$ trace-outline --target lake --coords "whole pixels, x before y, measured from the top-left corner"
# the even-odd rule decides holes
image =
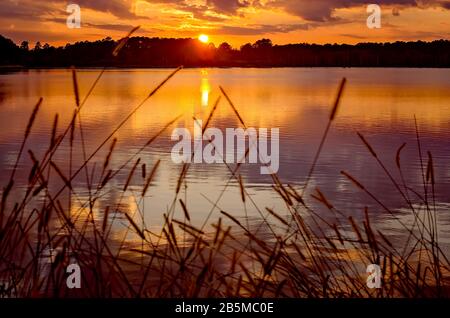
[[[436,210],[443,243],[450,243],[450,190],[450,69],[379,69],[301,68],[247,69],[232,68],[228,69],[184,69],[177,74],[139,109],[114,135],[118,140],[109,165],[115,170],[174,118],[182,116],[139,154],[141,161],[127,194],[123,195],[122,190],[135,159],[101,193],[99,213],[108,205],[116,205],[133,212],[138,206],[144,213],[144,221],[149,228],[159,228],[174,199],[177,184],[183,165],[172,163],[171,150],[175,143],[171,138],[172,129],[185,127],[192,131],[194,127],[193,117],[206,120],[216,100],[221,94],[219,86],[223,86],[247,127],[264,128],[279,128],[280,136],[279,169],[278,173],[280,180],[301,192],[326,126],[340,81],[345,76],[348,81],[339,109],[304,197],[325,218],[334,218],[325,207],[310,196],[317,187],[334,206],[348,216],[363,220],[366,207],[377,226],[393,236],[403,234],[401,229],[375,200],[358,188],[341,174],[342,169],[348,172],[407,224],[414,222],[408,205],[357,135],[357,131],[364,135],[394,178],[400,183],[401,176],[396,165],[397,150],[406,142],[401,154],[401,167],[413,204],[421,205],[411,190],[424,193],[424,176],[419,155],[415,123],[417,119],[424,169],[428,162],[428,151],[432,154],[436,184],[435,189]],[[58,112],[58,132],[62,133],[71,120],[75,105],[71,70],[31,70],[0,75],[0,168],[2,186],[6,184],[14,164],[31,111],[41,95],[44,99],[25,149],[31,149],[40,159],[48,148],[54,117]],[[225,164],[192,164],[187,174],[180,197],[184,200],[195,224],[215,223],[221,210],[256,223],[267,206],[285,216],[287,210],[284,202],[272,187],[273,181],[270,175],[261,175],[259,164],[243,164],[239,171],[251,199],[243,203],[239,184]],[[88,157],[116,127],[172,70],[164,69],[121,69],[106,71],[81,111],[85,152]],[[75,139],[75,150],[71,152],[68,142],[63,143],[53,159],[67,174],[78,169],[83,161],[82,141],[78,133]],[[209,125],[221,129],[241,127],[240,121],[226,100],[222,98]],[[109,141],[88,165],[88,178],[101,183],[101,170],[110,145]],[[100,71],[91,69],[78,70],[78,80],[81,99],[85,96]],[[143,201],[138,198],[146,181],[141,176],[141,164],[145,164],[147,177],[157,160],[162,160]],[[18,184],[25,188],[32,163],[25,153],[17,172]],[[90,195],[84,170],[73,182],[78,201]],[[182,209],[177,205],[175,218],[183,218]],[[13,193],[18,199],[21,195],[20,188]],[[217,199],[217,208],[212,208]]]

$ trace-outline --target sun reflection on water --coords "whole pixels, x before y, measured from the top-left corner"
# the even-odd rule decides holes
[[[209,103],[209,96],[211,89],[208,77],[208,71],[203,69],[202,71],[201,69],[201,77],[202,75],[201,82],[201,88],[200,86],[201,94],[201,101],[202,107],[207,107]]]

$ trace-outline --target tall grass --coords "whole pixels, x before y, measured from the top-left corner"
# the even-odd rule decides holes
[[[272,174],[273,190],[285,202],[286,210],[276,211],[268,207],[260,208],[250,194],[239,171],[249,151],[235,167],[227,166],[231,173],[219,197],[214,200],[205,197],[213,207],[201,226],[194,225],[182,190],[188,183],[189,163],[181,167],[172,204],[162,216],[164,222],[158,232],[147,227],[144,221],[145,210],[141,204],[152,186],[160,165],[160,160],[150,167],[142,163],[141,155],[180,118],[175,117],[116,168],[111,159],[117,150],[116,132],[179,71],[181,67],[172,72],[136,106],[89,155],[86,151],[80,111],[104,74],[103,69],[82,100],[80,95],[76,69],[72,73],[74,92],[74,115],[68,126],[60,132],[56,115],[48,147],[42,158],[38,158],[30,147],[29,138],[43,99],[39,99],[31,115],[11,174],[2,191],[0,210],[0,283],[0,295],[11,297],[340,297],[441,297],[449,295],[449,258],[439,245],[435,192],[435,174],[432,154],[423,155],[418,124],[416,128],[418,155],[424,189],[420,193],[408,186],[402,167],[401,146],[395,157],[397,171],[389,171],[368,139],[358,132],[361,142],[392,184],[414,219],[412,225],[405,224],[377,193],[373,193],[347,170],[341,172],[358,190],[364,193],[389,214],[408,236],[403,246],[389,240],[389,235],[373,227],[368,208],[361,212],[365,220],[360,224],[346,211],[340,211],[319,188],[309,197],[305,198],[306,189],[313,175],[323,147],[342,102],[346,80],[341,82],[326,128],[303,187],[299,189],[283,182],[277,174]],[[242,210],[225,211],[220,208],[220,200],[233,181],[239,184]],[[70,290],[66,285],[66,266],[75,261],[82,269],[82,288]],[[368,289],[365,268],[368,264],[380,264],[382,272],[382,289]],[[118,199],[105,207],[101,205],[102,198],[112,189],[117,189],[115,180],[120,173],[127,176]],[[27,186],[22,190],[15,182],[20,160],[29,160],[31,164]],[[69,170],[59,167],[54,157],[65,140],[70,145]],[[71,155],[76,152],[74,139],[77,132],[81,139],[83,162],[75,168]],[[222,94],[242,126],[246,127],[245,120],[229,94],[221,87]],[[254,207],[260,215],[260,223],[254,228],[245,217],[248,205]],[[88,196],[79,194],[73,180],[84,172]],[[92,164],[93,158],[109,144],[109,149],[100,168]],[[323,205],[334,217],[332,223],[317,211],[311,201]],[[208,116],[203,133],[211,121],[222,100],[218,99]],[[123,201],[131,195],[137,203],[134,210],[127,209]],[[113,51],[116,56],[124,47],[133,30]],[[126,224],[121,238],[114,234],[116,224]],[[220,211],[220,218],[210,221],[214,211]],[[175,211],[182,211],[181,218],[175,218]],[[11,195],[15,189],[20,195]],[[99,176],[93,172],[100,169]]]

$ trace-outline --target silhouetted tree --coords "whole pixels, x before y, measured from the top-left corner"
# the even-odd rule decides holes
[[[34,50],[37,51],[41,49],[42,47],[40,42],[38,40],[35,45]]]
[[[0,65],[8,65],[19,64],[22,62],[22,58],[20,48],[12,41],[0,35]]]
[[[362,43],[356,45],[336,44],[317,45],[313,44],[298,44],[274,45],[270,39],[261,39],[252,44],[248,43],[244,45],[238,50],[234,49],[227,43],[222,43],[217,49],[213,44],[206,45],[195,39],[152,38],[142,37],[132,37],[117,57],[113,57],[111,53],[118,42],[113,40],[109,37],[94,42],[82,41],[60,47],[54,47],[46,44],[42,47],[41,43],[37,42],[33,50],[27,50],[28,42],[24,41],[19,47],[10,40],[0,36],[0,64],[18,64],[35,67],[67,67],[73,65],[80,67],[94,67],[98,66],[115,67],[175,67],[181,65],[188,67],[203,67],[212,66],[227,67],[231,66],[272,67],[313,67],[317,66],[328,67],[450,67],[450,41],[440,40],[428,42]]]
[[[23,41],[20,46],[20,49],[26,51],[30,50],[29,49],[29,42],[27,41]]]
[[[269,39],[262,39],[257,41],[253,44],[253,48],[258,49],[269,49],[273,47],[272,41]]]
[[[225,42],[221,44],[220,43],[219,49],[218,47],[219,51],[219,52],[228,53],[232,51],[232,49],[231,45]]]

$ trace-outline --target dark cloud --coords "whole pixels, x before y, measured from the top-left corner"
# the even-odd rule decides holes
[[[363,40],[367,38],[364,36],[360,36],[355,34],[351,34],[345,33],[347,34],[340,34],[340,36],[346,37],[354,39]]]
[[[88,8],[97,11],[110,13],[118,17],[123,18],[136,18],[136,15],[130,11],[132,4],[132,0],[76,0],[72,2],[78,4],[82,8]],[[67,5],[69,2],[66,0],[51,0],[55,2],[60,2]]]
[[[82,22],[82,27],[94,28],[106,30],[122,31],[125,32],[132,30],[135,26],[128,24],[101,24],[86,22]],[[65,24],[67,20],[63,18],[55,17],[57,18],[46,18],[45,21],[49,21],[57,23]],[[143,30],[141,27],[138,31],[138,32]]]
[[[192,5],[186,0],[145,0],[151,3],[161,3],[170,4],[179,9],[189,12],[196,18],[211,21],[219,21],[222,19],[205,14],[206,10],[213,11],[217,13],[228,15],[238,15],[241,8],[256,7],[269,9],[276,8],[280,9],[309,21],[320,22],[327,22],[339,20],[334,15],[335,9],[355,7],[367,5],[371,2],[367,0],[272,0],[264,4],[257,0],[205,0],[205,5]],[[398,13],[400,9],[408,7],[422,7],[435,6],[450,9],[450,0],[378,0],[373,2],[383,6],[396,6]]]
[[[450,1],[443,1],[441,4],[441,6],[445,8],[450,10]]]
[[[284,9],[285,11],[309,21],[315,21],[319,22],[330,21],[337,18],[332,15],[336,9],[343,8],[348,8],[358,6],[367,5],[371,1],[363,0],[274,0],[265,5],[268,7],[275,7]],[[398,7],[418,7],[437,6],[450,9],[450,1],[444,0],[378,0],[373,2],[381,6],[386,5],[394,5]]]
[[[90,27],[107,30],[121,31],[126,32],[131,30],[135,27],[133,25],[119,24],[102,24],[88,23],[84,23],[83,26]]]
[[[210,6],[215,9],[215,11],[222,13],[232,14],[236,14],[236,13],[238,9],[248,7],[252,5],[252,2],[248,1],[236,0],[207,0],[206,2],[208,6]]]
[[[322,22],[335,20],[335,9],[366,5],[371,1],[365,0],[271,0],[265,3],[258,0],[206,0],[202,3],[194,3],[188,0],[143,0],[149,3],[162,4],[175,8],[190,14],[196,19],[214,22],[225,21],[223,17],[208,13],[213,12],[230,16],[239,15],[239,9],[251,7],[263,7],[268,9],[278,8],[309,21]],[[66,5],[72,1],[62,0],[1,0],[0,7],[0,17],[9,18],[24,18],[36,20],[43,15],[58,15],[65,14]],[[131,10],[133,0],[77,0],[72,2],[78,4],[82,9],[86,8],[101,12],[107,12],[119,18],[132,19],[138,17]],[[381,6],[386,5],[394,6],[399,10],[406,7],[420,7],[435,6],[450,9],[450,0],[378,0],[374,2]]]
[[[2,0],[0,4],[0,18],[16,18],[30,20],[38,20],[43,15],[48,15],[54,13],[54,9],[49,6],[48,3],[38,2],[32,2],[28,0],[19,1],[17,0]]]
[[[78,4],[82,10],[85,8],[101,12],[111,13],[113,15],[120,18],[138,18],[131,10],[132,0],[73,0],[75,1],[59,0],[38,1],[32,0],[1,0],[0,7],[0,17],[8,18],[17,18],[30,20],[39,20],[45,15],[53,16],[62,14],[67,15],[66,9],[68,4],[73,3]]]

